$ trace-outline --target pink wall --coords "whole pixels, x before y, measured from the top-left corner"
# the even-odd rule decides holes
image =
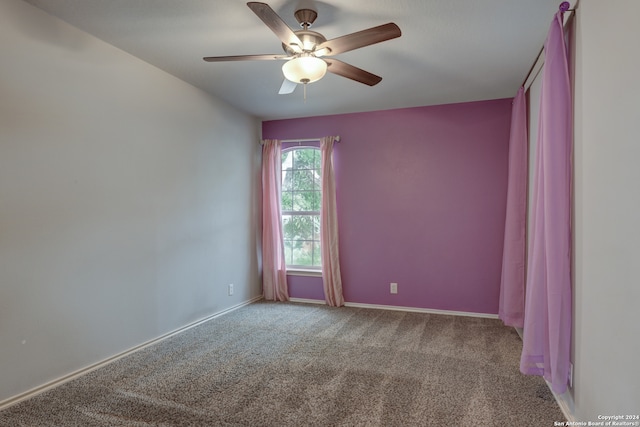
[[[505,213],[508,146],[511,99],[499,100],[262,122],[263,138],[287,139],[340,135],[342,140],[334,149],[339,223],[341,264],[345,300],[351,302],[497,314],[498,307]],[[322,299],[321,278],[289,277],[291,297]],[[398,282],[398,294],[389,294],[389,282]]]

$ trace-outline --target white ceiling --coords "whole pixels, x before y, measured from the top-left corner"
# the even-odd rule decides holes
[[[201,59],[206,56],[283,53],[280,41],[246,5],[246,1],[234,0],[25,0],[30,3],[97,37],[205,91],[225,100],[239,109],[263,119],[275,119],[431,105],[502,98],[514,96],[541,48],[552,19],[561,0],[327,0],[314,2],[319,15],[312,28],[329,39],[389,22],[395,22],[404,34],[399,38],[338,55],[339,59],[383,77],[382,83],[371,87],[329,73],[321,80],[308,86],[308,100],[304,102],[301,88],[288,95],[277,95],[283,79],[281,68],[283,61],[260,61],[208,63]],[[301,0],[268,0],[269,5],[296,31],[299,27],[293,15]]]

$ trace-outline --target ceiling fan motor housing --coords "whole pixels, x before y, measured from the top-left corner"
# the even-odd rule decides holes
[[[326,41],[326,38],[321,34],[317,32],[309,30],[299,30],[294,32],[303,44],[302,49],[306,52],[310,52],[314,51],[315,47]],[[291,56],[295,56],[297,52],[290,47],[283,43],[282,46],[284,50],[287,54]]]

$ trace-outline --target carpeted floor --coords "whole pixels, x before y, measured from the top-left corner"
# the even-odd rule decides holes
[[[521,342],[516,332],[498,320],[356,308],[336,308],[305,304],[258,302],[212,320],[35,397],[0,412],[0,426],[400,426],[550,426],[564,418],[542,378],[521,375],[518,368]]]

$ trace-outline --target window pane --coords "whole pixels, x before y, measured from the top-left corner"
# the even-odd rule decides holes
[[[293,188],[293,172],[291,169],[285,170],[283,168],[282,173],[282,190],[285,191],[291,191]]]
[[[311,203],[312,208],[310,210],[316,211],[320,211],[321,207],[321,191],[317,191],[313,193],[312,200],[312,205]]]
[[[293,259],[292,263],[295,265],[306,266],[313,266],[313,242],[309,241],[299,241],[294,245],[293,254]]]
[[[294,216],[295,220],[297,220],[296,224],[297,226],[296,230],[297,234],[296,239],[301,240],[313,240],[314,233],[314,229],[313,216],[302,215],[300,216]]]
[[[289,266],[292,262],[292,256],[293,252],[292,247],[292,242],[288,240],[284,239],[284,248],[285,264]]]
[[[321,250],[320,243],[321,242],[317,241],[313,243],[313,265],[316,266],[321,266]]]
[[[283,236],[284,240],[292,240],[296,238],[295,236],[293,223],[292,220],[291,215],[283,215],[282,219],[283,227]]]
[[[313,215],[311,218],[313,222],[313,239],[319,241],[320,241],[320,215]]]
[[[293,152],[291,151],[282,152],[281,158],[282,160],[282,171],[289,170],[293,169]]]
[[[289,211],[293,210],[293,193],[291,192],[287,192],[283,191],[282,194],[282,203],[281,208],[282,212]]]
[[[316,149],[312,148],[301,148],[293,151],[294,155],[293,162],[294,168],[299,169],[313,169]]]
[[[313,150],[315,151],[314,162],[314,168],[320,172],[321,170],[321,154],[320,150]]]
[[[316,198],[317,200],[317,192],[307,191],[302,191],[300,192],[295,192],[293,195],[293,211],[313,211],[319,209],[314,209]]]
[[[283,229],[284,239],[295,240],[314,240],[314,235],[317,235],[316,229],[317,231],[316,221],[313,216],[305,215],[283,215]]]
[[[292,185],[294,186],[295,190],[305,190],[310,191],[315,190],[315,182],[314,171],[310,170],[295,170],[293,173],[293,181]]]
[[[321,191],[321,186],[322,186],[320,170],[314,170],[313,173],[314,186],[314,190],[319,191]]]

